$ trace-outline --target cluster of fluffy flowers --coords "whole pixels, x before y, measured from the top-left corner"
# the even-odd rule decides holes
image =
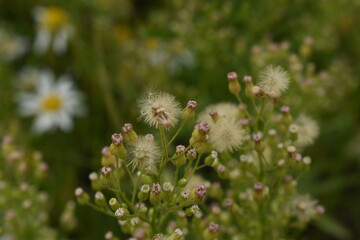
[[[9,239],[16,240],[27,239],[31,240],[42,239],[58,239],[59,232],[52,228],[48,223],[49,217],[48,212],[50,205],[49,195],[45,192],[39,190],[39,185],[45,177],[48,170],[48,166],[42,159],[42,154],[37,151],[24,150],[22,146],[19,146],[17,139],[9,135],[1,136],[0,163],[1,167],[0,172],[0,239]],[[75,227],[76,223],[74,216],[75,203],[71,200],[67,205],[60,219],[61,229],[65,231],[71,230]]]
[[[227,75],[230,93],[236,96],[239,103],[220,103],[206,107],[196,118],[197,102],[189,101],[183,110],[174,97],[166,93],[152,92],[146,94],[139,102],[140,118],[158,131],[157,137],[153,134],[139,135],[129,123],[124,125],[121,133],[112,134],[110,146],[104,147],[101,160],[102,167],[98,173],[94,172],[89,175],[92,188],[96,191],[93,202],[88,193],[81,188],[74,190],[79,203],[93,208],[117,219],[124,234],[130,235],[132,239],[192,239],[202,237],[207,240],[224,239],[275,239],[284,238],[291,239],[311,221],[324,212],[324,208],[309,196],[298,195],[296,187],[299,178],[310,166],[311,158],[301,154],[303,148],[313,143],[319,132],[316,122],[304,114],[294,118],[289,107],[280,105],[282,95],[289,87],[289,78],[286,71],[280,67],[269,66],[260,73],[258,85],[254,85],[252,76],[244,76],[243,83],[239,82],[237,73],[232,72]],[[196,119],[189,141],[177,146],[173,145],[184,126],[193,124]],[[117,239],[112,232],[107,232],[104,239]],[[171,137],[168,136],[180,121],[179,128]]]

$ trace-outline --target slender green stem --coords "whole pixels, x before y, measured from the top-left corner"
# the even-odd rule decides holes
[[[99,207],[96,205],[90,202],[89,201],[86,205],[92,208],[105,214],[112,217],[116,217],[113,212],[110,211]]]
[[[259,164],[260,169],[259,176],[259,181],[261,182],[263,180],[264,174],[264,161],[263,156],[262,154],[258,152]]]
[[[134,206],[136,195],[139,185],[141,179],[142,173],[138,176],[138,177],[137,179],[133,190],[132,199],[131,201]]]
[[[124,167],[127,174],[128,174],[131,181],[134,186],[134,180],[132,175],[129,169],[127,164],[123,164]]]
[[[168,143],[167,147],[168,146],[176,139],[176,138],[181,131],[184,126],[184,122],[185,123],[182,119],[180,126],[175,134]]]
[[[256,127],[257,129],[257,124],[260,119],[262,116],[265,105],[265,99],[262,99],[261,106],[259,111],[254,122],[254,124]]]
[[[165,132],[164,128],[161,126],[160,125],[159,129],[162,142],[162,160],[160,166],[159,176],[160,176],[163,170],[167,164],[169,160],[167,146],[168,146],[167,143]]]

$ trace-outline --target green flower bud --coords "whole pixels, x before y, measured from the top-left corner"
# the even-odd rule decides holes
[[[90,172],[89,178],[91,182],[91,186],[93,189],[98,191],[101,190],[102,186],[102,184],[98,175],[96,172],[92,172],[91,174]]]
[[[217,224],[213,222],[212,221],[209,225],[209,226],[203,233],[204,240],[214,240],[218,239],[218,228],[219,228],[218,224]]]
[[[176,223],[178,227],[183,228],[187,226],[188,225],[188,221],[186,217],[186,213],[182,211],[179,211],[177,215]]]
[[[150,202],[154,205],[156,206],[157,205],[160,203],[164,196],[164,194],[162,190],[162,188],[160,184],[156,183],[157,184],[153,184],[151,193],[150,194]]]
[[[187,184],[187,179],[183,178],[178,181],[178,186],[181,187],[185,187]]]
[[[178,228],[166,239],[169,240],[181,240],[183,235],[184,235],[182,231]]]
[[[110,151],[109,147],[104,147],[102,150],[102,152],[101,165],[105,167],[112,167],[116,165],[116,159],[110,152]]]
[[[229,72],[227,75],[228,82],[228,86],[230,93],[232,93],[234,95],[239,95],[241,88],[240,84],[238,80],[238,74],[235,72]]]
[[[258,182],[254,184],[253,189],[253,198],[256,202],[260,203],[261,202],[265,199],[268,194],[269,190],[263,183],[259,182]]]
[[[109,150],[112,155],[117,158],[125,159],[127,154],[123,142],[124,144],[124,138],[121,133],[120,135],[116,133],[112,135],[112,143],[110,146]]]
[[[191,120],[195,119],[196,113],[195,114],[195,110],[197,106],[197,105],[196,101],[190,101],[187,103],[187,107],[183,110],[182,115],[183,120],[187,122],[191,121]]]
[[[96,191],[95,198],[95,203],[99,206],[106,206],[106,199],[104,195],[102,195],[104,194],[98,191],[97,193]]]
[[[132,124],[128,123],[126,123],[122,128],[123,133],[124,131],[124,138],[126,143],[129,144],[130,144],[136,141],[138,137],[137,133],[133,130],[133,128]]]
[[[142,174],[141,179],[141,180],[144,184],[148,184],[149,185],[153,184],[153,178],[148,175],[144,174]]]
[[[118,202],[116,198],[111,198],[109,201],[109,205],[112,210],[115,211],[119,208],[121,207],[120,203]]]
[[[217,158],[218,160],[218,153],[216,151],[212,151],[210,155],[205,158],[205,164],[209,166],[211,166],[214,162]]]
[[[172,163],[176,166],[183,166],[186,162],[186,158],[184,152],[186,148],[182,145],[178,145],[176,148],[176,151],[172,159]]]
[[[115,215],[119,220],[123,221],[127,220],[127,219],[129,216],[129,212],[127,208],[119,208],[115,211]]]
[[[144,201],[146,201],[149,195],[150,190],[150,186],[146,184],[145,184],[141,186],[140,189],[139,193],[138,194],[138,199],[143,202]]]
[[[90,199],[89,195],[85,192],[84,191],[82,188],[76,188],[75,193],[75,195],[79,204],[84,205],[88,203],[89,203]]]

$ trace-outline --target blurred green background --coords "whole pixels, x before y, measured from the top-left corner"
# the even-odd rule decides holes
[[[51,225],[56,227],[62,210],[67,200],[73,199],[73,190],[78,186],[89,186],[88,174],[98,168],[102,147],[110,143],[110,134],[118,131],[124,123],[131,122],[138,131],[146,130],[146,126],[137,120],[136,100],[148,86],[152,86],[175,95],[184,106],[188,100],[197,100],[200,109],[210,103],[233,100],[227,90],[226,72],[237,71],[240,76],[251,75],[256,80],[258,71],[268,64],[279,64],[288,69],[293,81],[284,102],[314,116],[319,122],[321,133],[315,144],[306,151],[313,159],[312,169],[300,183],[300,191],[312,193],[326,208],[326,215],[319,221],[311,225],[300,238],[305,239],[358,239],[360,235],[360,171],[360,100],[359,93],[360,55],[359,0],[281,0],[205,1],[93,0],[59,1],[43,0],[0,0],[0,30],[25,38],[28,50],[20,57],[11,61],[0,59],[0,133],[6,133],[15,123],[19,125],[21,139],[32,147],[41,150],[50,167],[49,179],[40,187],[50,193],[52,201]],[[15,97],[18,90],[16,80],[20,71],[26,67],[52,70],[58,76],[67,73],[73,77],[76,86],[86,97],[87,113],[85,117],[75,119],[75,127],[69,134],[58,131],[36,136],[30,132],[32,118],[19,119]],[[66,53],[59,55],[50,50],[41,55],[36,54],[32,47],[37,30],[33,14],[34,8],[39,7],[59,7],[68,15],[67,23],[74,29]],[[77,239],[102,239],[105,231],[117,229],[115,220],[83,207],[77,207],[78,226],[68,236]]]

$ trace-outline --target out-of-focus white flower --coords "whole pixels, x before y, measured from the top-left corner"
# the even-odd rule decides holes
[[[18,97],[19,105],[19,111],[22,116],[36,116],[33,126],[34,132],[41,133],[58,128],[64,131],[72,130],[73,124],[72,116],[81,115],[84,111],[84,107],[82,103],[82,94],[74,89],[73,83],[69,76],[61,76],[57,82],[55,82],[53,74],[49,71],[42,71],[40,74],[39,82],[35,92],[29,93],[20,93]]]
[[[60,54],[64,53],[67,49],[69,37],[73,34],[73,28],[69,22],[69,17],[65,10],[59,7],[36,7],[33,12],[34,13],[34,17],[37,23],[37,31],[36,38],[34,44],[34,49],[36,53],[41,54],[45,53],[51,46],[55,54]]]
[[[20,57],[26,52],[27,48],[27,42],[23,37],[12,34],[4,30],[0,29],[0,59],[2,59],[6,61],[11,61],[15,60]]]
[[[216,111],[219,116],[226,119],[236,119],[238,120],[239,111],[238,106],[232,103],[228,103],[224,102],[223,103],[219,103],[212,105],[209,106],[202,111],[200,113],[198,117],[198,121],[204,121],[208,123],[212,129],[213,126],[213,121],[210,115],[209,114],[210,111]]]
[[[296,141],[295,144],[300,147],[304,147],[313,144],[314,140],[318,137],[319,133],[319,127],[316,121],[304,114],[302,114],[296,119],[295,124],[296,124],[298,128],[297,133],[298,136]]]
[[[259,85],[261,89],[265,90],[265,92],[271,96],[278,97],[280,96],[282,92],[288,89],[289,83],[289,78],[288,74],[283,68],[279,66],[275,67],[271,65],[270,65],[262,71],[259,77],[260,79]]]
[[[175,97],[167,93],[163,92],[149,92],[139,101],[140,113],[140,118],[144,119],[145,122],[152,126],[157,127],[162,126],[168,128],[175,126],[178,121],[181,114],[181,110],[180,103],[176,101]]]

